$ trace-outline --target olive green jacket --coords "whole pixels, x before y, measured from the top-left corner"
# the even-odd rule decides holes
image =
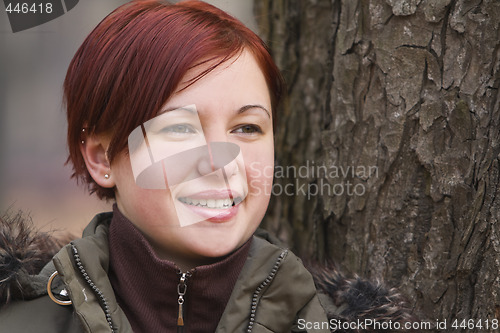
[[[109,260],[108,237],[108,228],[112,217],[111,213],[104,213],[96,216],[84,231],[83,237],[62,248],[38,275],[21,276],[18,280],[23,293],[24,300],[14,300],[0,310],[0,333],[21,333],[116,332],[133,332],[123,311],[117,303],[114,292],[108,277]],[[329,330],[306,330],[296,323],[324,323],[328,320],[322,307],[319,302],[311,275],[294,254],[258,236],[254,238],[247,258],[216,331],[220,333],[249,332],[259,333],[264,332],[329,332]],[[47,294],[47,285],[49,278],[57,270],[58,275],[51,284],[51,289],[57,299],[63,299],[67,294],[73,304],[65,306],[56,304]]]

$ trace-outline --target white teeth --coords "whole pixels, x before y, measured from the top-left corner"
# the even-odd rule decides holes
[[[184,203],[190,205],[202,207],[207,207],[213,209],[226,209],[231,207],[235,204],[241,202],[241,198],[235,198],[234,200],[229,198],[225,199],[195,199],[187,197],[182,197],[178,200]]]

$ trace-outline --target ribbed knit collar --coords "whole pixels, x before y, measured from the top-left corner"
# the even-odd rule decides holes
[[[142,234],[119,210],[115,204],[113,208],[113,216],[109,231],[110,263],[109,277],[119,304],[125,313],[135,333],[168,332],[176,332],[179,307],[178,302],[178,286],[181,276],[175,264],[169,261],[158,258],[150,244]],[[185,323],[184,332],[214,332],[225,308],[240,272],[246,260],[251,243],[251,239],[236,251],[213,264],[196,267],[186,282],[187,287],[183,311],[183,315]]]

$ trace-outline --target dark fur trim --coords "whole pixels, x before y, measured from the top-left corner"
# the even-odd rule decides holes
[[[395,322],[399,322],[403,329],[406,322],[414,322],[418,320],[417,316],[412,314],[412,310],[403,295],[398,292],[395,288],[387,289],[380,281],[374,282],[356,276],[353,278],[348,278],[341,272],[337,268],[334,264],[330,263],[326,266],[312,265],[308,265],[314,279],[319,292],[325,295],[335,307],[329,309],[326,305],[327,315],[329,320],[336,320],[337,323],[342,322],[363,322],[367,319],[373,319],[379,324],[391,322],[393,328]],[[380,330],[364,327],[364,329],[339,329],[334,332],[396,332],[396,330]],[[410,330],[404,330],[408,332],[413,332]]]
[[[22,295],[22,285],[21,281],[23,277],[39,273],[42,268],[48,263],[56,252],[61,248],[62,244],[50,235],[50,234],[36,230],[33,225],[31,218],[21,212],[14,214],[8,211],[2,216],[0,216],[0,306],[6,304],[12,299]]]

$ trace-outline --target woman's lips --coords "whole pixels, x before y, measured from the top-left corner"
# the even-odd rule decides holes
[[[240,197],[242,195],[235,191],[228,189],[223,189],[221,190],[207,190],[194,193],[188,194],[184,196],[176,196],[180,199],[181,198],[204,199],[222,199]]]
[[[196,193],[181,197],[177,199],[179,201],[187,208],[191,211],[205,220],[211,222],[220,223],[229,221],[238,213],[239,205],[244,199],[236,192],[229,190],[212,190],[210,191],[205,191]]]

